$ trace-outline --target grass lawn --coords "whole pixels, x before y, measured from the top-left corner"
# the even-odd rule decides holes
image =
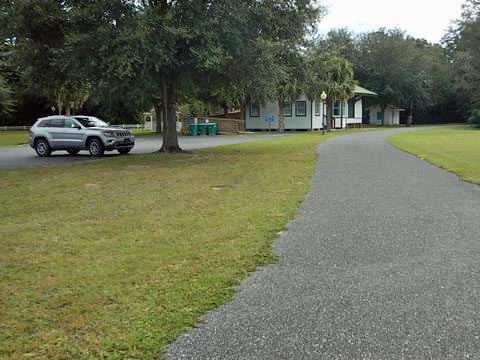
[[[393,135],[389,139],[390,143],[403,150],[416,155],[434,164],[457,174],[464,180],[475,183],[480,184],[480,130],[467,126],[451,126],[427,130]]]
[[[27,130],[16,130],[12,131],[0,131],[0,147],[5,146],[9,146],[24,145],[28,144],[29,140],[29,134]]]
[[[162,135],[147,129],[130,129],[136,137],[153,136],[162,136]]]
[[[198,316],[228,300],[237,284],[259,265],[274,261],[270,243],[293,217],[310,186],[316,158],[316,145],[326,138],[341,134],[337,132],[323,137],[318,133],[300,134],[274,140],[208,149],[189,154],[169,155],[143,155],[119,157],[83,164],[4,172],[0,173],[0,272],[1,307],[0,312],[0,357],[14,359],[23,358],[63,359],[68,358],[151,359],[162,353],[166,345],[188,327],[194,325]]]

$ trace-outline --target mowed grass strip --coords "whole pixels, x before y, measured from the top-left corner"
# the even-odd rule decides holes
[[[120,157],[86,164],[6,172],[0,173],[0,264],[1,268],[0,353],[3,358],[68,359],[72,358],[151,359],[162,353],[168,343],[194,323],[200,315],[228,300],[237,284],[258,266],[275,260],[270,247],[272,241],[294,215],[309,189],[316,158],[316,145],[333,134],[323,137],[317,132],[276,139],[210,149],[188,154],[170,155],[166,154]]]
[[[29,134],[27,130],[14,130],[12,131],[0,131],[0,147],[11,146],[23,145],[27,145],[29,141]]]
[[[398,148],[418,156],[444,169],[455,173],[465,180],[473,183],[480,184],[480,130],[467,126],[450,126],[422,131],[397,134],[388,138],[389,142]]]

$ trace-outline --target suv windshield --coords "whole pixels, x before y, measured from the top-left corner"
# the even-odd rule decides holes
[[[97,118],[76,117],[75,117],[75,119],[81,123],[82,125],[83,126],[88,128],[91,127],[108,127],[108,124],[101,120]]]

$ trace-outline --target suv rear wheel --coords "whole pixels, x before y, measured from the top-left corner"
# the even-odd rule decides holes
[[[97,157],[101,157],[104,155],[105,149],[105,148],[101,140],[96,138],[94,138],[90,140],[88,144],[88,150],[91,155]]]
[[[50,156],[52,151],[50,146],[47,140],[43,139],[40,139],[35,142],[35,150],[39,157],[46,157]]]

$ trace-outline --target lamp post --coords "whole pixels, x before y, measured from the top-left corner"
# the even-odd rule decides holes
[[[325,102],[327,98],[327,95],[325,91],[323,91],[320,97],[323,103],[323,110],[322,127],[322,135],[325,135],[325,121],[326,117],[325,110]]]

